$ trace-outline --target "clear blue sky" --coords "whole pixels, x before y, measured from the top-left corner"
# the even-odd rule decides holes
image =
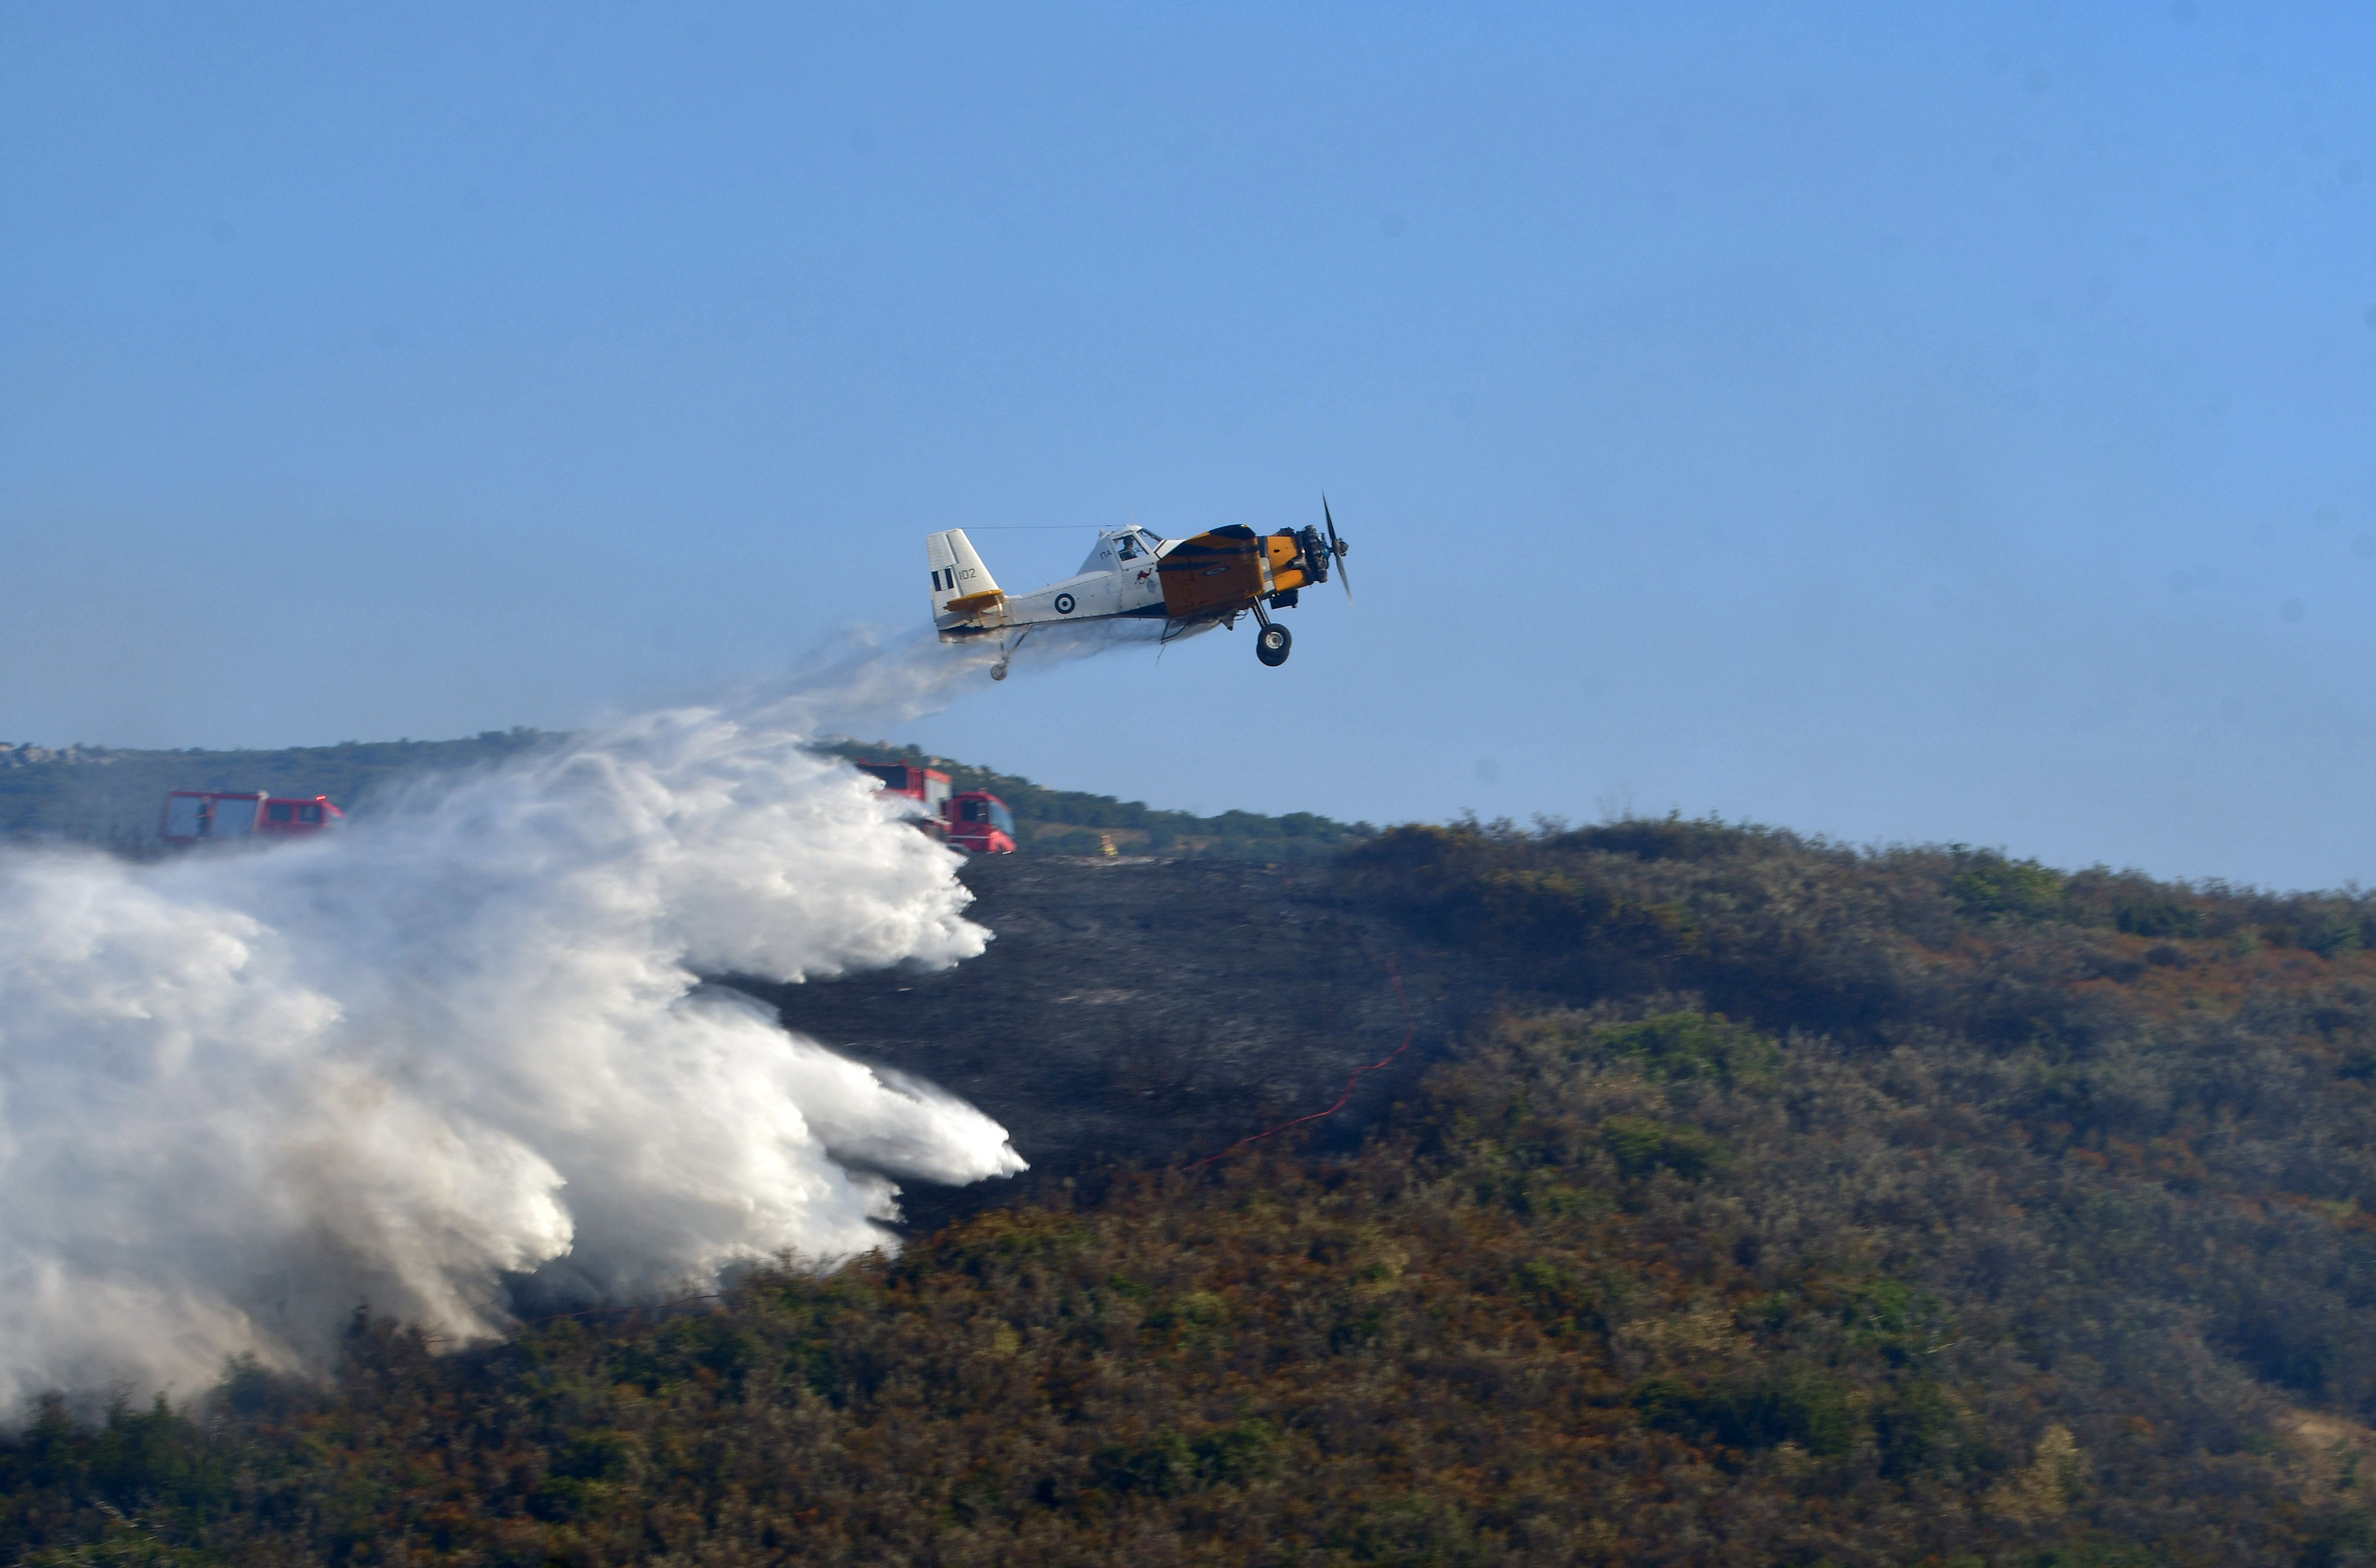
[[[1308,599],[1288,667],[1258,667],[1244,631],[987,688],[908,734],[948,754],[1170,806],[1319,810],[1352,818],[1710,810],[1852,839],[1969,839],[2049,858],[2300,885],[2376,877],[2376,13],[2362,4],[2024,4],[1975,6],[967,7],[26,6],[0,10],[0,739],[261,746],[571,722],[782,665],[841,626],[920,624],[925,530],[968,525],[1011,588],[1070,571],[1087,533],[991,531],[1040,524],[1302,525],[1325,487],[1355,550],[1360,604]]]

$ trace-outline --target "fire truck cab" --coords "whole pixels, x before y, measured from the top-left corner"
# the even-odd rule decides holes
[[[876,764],[860,760],[857,769],[881,781],[885,792],[904,795],[924,806],[924,815],[918,819],[918,827],[968,853],[1014,853],[1016,848],[1016,826],[1011,813],[1000,798],[984,790],[953,794],[949,776],[938,770],[904,764]]]
[[[325,795],[309,798],[273,798],[263,792],[174,790],[168,793],[160,823],[160,837],[167,843],[188,845],[203,841],[305,837],[317,832],[344,815]]]
[[[972,854],[1012,853],[1016,849],[1015,819],[1001,798],[985,791],[969,791],[952,796],[945,808],[949,843]]]

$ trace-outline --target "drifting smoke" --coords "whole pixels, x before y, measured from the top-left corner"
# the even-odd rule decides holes
[[[139,866],[88,853],[0,852],[0,1399],[51,1387],[204,1385],[233,1353],[290,1366],[317,1354],[357,1300],[461,1340],[500,1328],[506,1277],[524,1274],[608,1295],[649,1291],[784,1250],[827,1257],[885,1244],[897,1188],[882,1171],[958,1184],[1022,1170],[1000,1126],[946,1094],[842,1059],[735,994],[697,987],[698,972],[792,980],[902,962],[944,967],[980,952],[988,933],[965,920],[954,854],[910,829],[853,769],[802,749],[802,737],[838,715],[921,709],[956,679],[980,680],[983,656],[913,647],[851,659],[791,688],[611,723],[502,769],[426,782],[378,815],[310,841]]]

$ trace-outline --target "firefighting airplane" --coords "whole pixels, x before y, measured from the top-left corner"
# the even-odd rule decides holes
[[[1260,626],[1254,648],[1261,663],[1276,668],[1289,659],[1292,636],[1265,612],[1296,605],[1301,587],[1327,581],[1333,565],[1351,599],[1346,559],[1350,546],[1337,536],[1324,496],[1325,531],[1310,528],[1259,537],[1244,526],[1227,526],[1182,540],[1161,540],[1135,526],[1102,533],[1078,575],[1028,594],[1010,597],[1002,591],[961,529],[928,536],[933,622],[941,641],[956,642],[997,635],[1002,650],[992,675],[1004,680],[1010,659],[1034,627],[1063,623],[1131,619],[1163,622],[1163,641],[1216,624],[1232,628],[1249,612]]]

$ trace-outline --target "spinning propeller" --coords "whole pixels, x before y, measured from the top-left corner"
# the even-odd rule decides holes
[[[1349,545],[1338,538],[1324,493],[1324,519],[1326,526],[1329,548],[1348,599],[1348,605],[1353,600],[1346,558],[1349,552]]]

